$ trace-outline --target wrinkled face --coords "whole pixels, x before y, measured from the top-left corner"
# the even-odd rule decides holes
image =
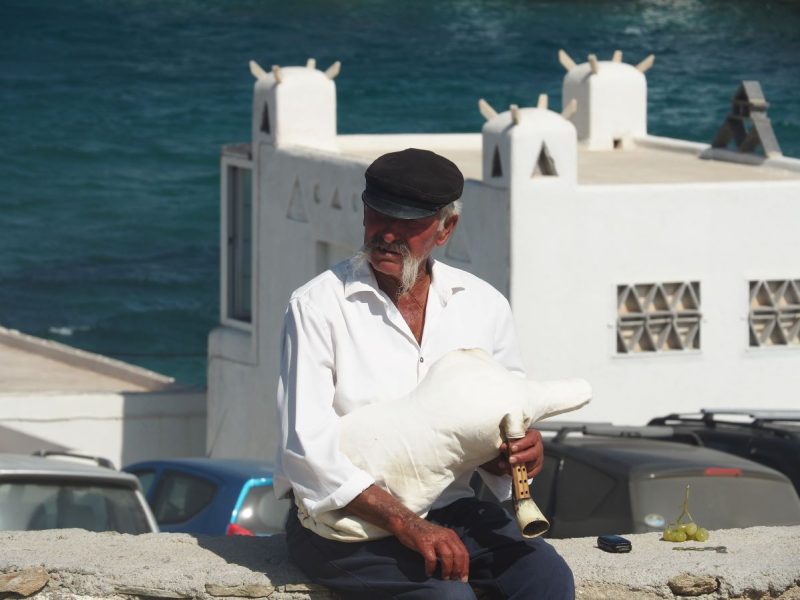
[[[377,271],[396,279],[401,279],[403,264],[403,248],[407,248],[407,253],[412,257],[420,260],[422,264],[436,247],[445,244],[451,233],[457,219],[453,217],[441,230],[439,226],[440,219],[438,214],[426,218],[413,220],[395,219],[374,210],[364,204],[364,241],[370,265]]]

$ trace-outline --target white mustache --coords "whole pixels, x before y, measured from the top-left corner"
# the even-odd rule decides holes
[[[410,250],[408,246],[405,242],[396,241],[388,244],[378,239],[374,239],[364,245],[364,251],[381,250],[397,253],[404,257],[410,255]]]

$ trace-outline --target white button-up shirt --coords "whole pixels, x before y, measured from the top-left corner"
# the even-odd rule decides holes
[[[370,265],[346,260],[311,280],[291,295],[284,322],[281,371],[277,399],[281,433],[274,486],[279,498],[293,488],[295,498],[312,516],[343,507],[374,482],[373,476],[353,465],[339,450],[338,417],[364,405],[397,398],[413,390],[436,360],[453,349],[481,348],[509,369],[524,375],[509,304],[505,297],[487,283],[468,273],[431,260],[431,286],[428,294],[422,340],[418,343],[397,307],[378,286]],[[433,506],[444,506],[457,499],[472,496],[468,474],[452,483]],[[501,499],[510,496],[510,480],[480,471],[485,482]]]

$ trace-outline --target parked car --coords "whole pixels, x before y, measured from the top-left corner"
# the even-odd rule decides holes
[[[216,535],[269,535],[283,530],[285,518],[290,506],[289,500],[275,498],[272,486],[273,467],[266,463],[252,460],[197,458],[185,459],[157,460],[140,462],[126,466],[123,470],[138,476],[161,531]]]
[[[652,419],[649,425],[669,425],[674,433],[666,439],[674,441],[704,446],[738,455],[760,463],[783,473],[792,481],[796,491],[800,496],[800,410],[750,410],[728,409],[703,409],[700,413],[672,414]]]
[[[38,456],[0,453],[0,530],[7,531],[79,528],[97,532],[110,531],[132,534],[158,532],[157,524],[140,490],[139,483],[135,477],[115,470],[107,460],[64,453],[46,453]]]
[[[800,502],[790,481],[781,473],[752,461],[708,448],[652,439],[667,436],[669,427],[623,427],[606,424],[539,424],[545,435],[544,467],[531,486],[532,496],[551,524],[548,537],[560,538],[659,531],[679,516],[686,486],[690,485],[690,511],[696,522],[707,529],[734,528],[761,525],[800,525]],[[486,499],[493,497],[486,487],[477,483],[478,496]],[[548,430],[556,435],[546,436]]]

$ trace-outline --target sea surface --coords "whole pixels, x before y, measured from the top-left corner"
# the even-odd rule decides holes
[[[333,0],[277,2],[262,0],[2,0],[0,12],[0,325],[126,360],[200,386],[205,384],[207,334],[218,320],[219,149],[222,144],[248,140],[253,80],[247,63],[297,65],[314,56],[322,68],[339,59],[343,67],[337,83],[339,132],[478,132],[483,122],[475,103],[483,96],[500,111],[510,104],[534,105],[539,93],[549,93],[552,106],[559,107],[563,70],[556,57],[562,47],[579,63],[591,52],[607,60],[617,48],[634,64],[654,52],[656,64],[648,73],[650,133],[709,142],[729,110],[730,99],[741,80],[759,80],[770,103],[769,115],[785,155],[800,156],[800,1],[606,1],[436,0]]]

